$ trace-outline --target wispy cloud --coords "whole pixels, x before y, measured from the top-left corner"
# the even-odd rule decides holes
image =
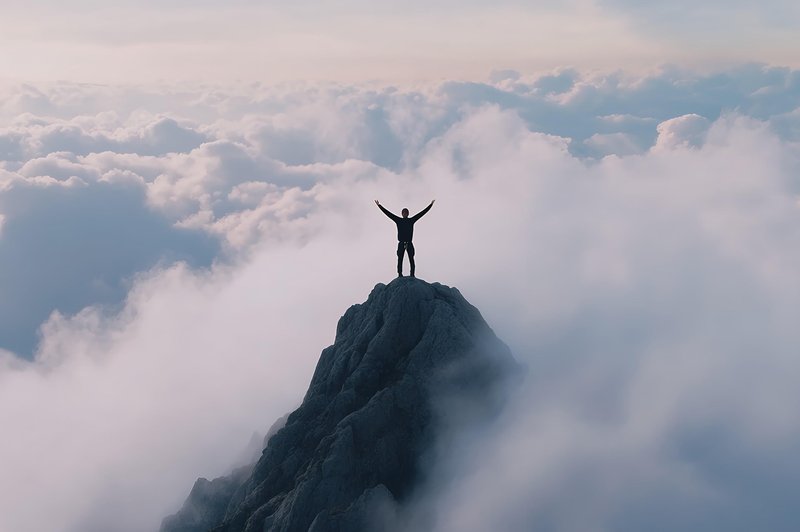
[[[0,251],[3,292],[30,278],[30,290],[0,302],[5,317],[35,300],[54,306],[45,280],[78,270],[90,287],[97,277],[126,287],[112,309],[98,306],[52,314],[41,330],[42,341],[32,362],[5,353],[0,360],[0,439],[0,527],[15,530],[101,530],[124,521],[132,531],[152,528],[181,501],[196,476],[224,474],[254,429],[263,429],[299,401],[320,350],[332,341],[337,316],[394,272],[392,229],[370,203],[375,197],[394,208],[438,202],[417,232],[419,275],[459,287],[530,368],[528,383],[494,431],[458,445],[440,467],[459,471],[459,484],[442,493],[432,484],[435,509],[421,508],[407,519],[437,516],[440,530],[524,529],[532,521],[554,530],[637,530],[653,523],[689,530],[760,524],[768,512],[773,530],[789,530],[797,515],[782,496],[800,475],[791,465],[800,424],[796,411],[798,282],[800,238],[796,72],[750,66],[708,76],[671,69],[642,79],[620,75],[589,77],[565,70],[544,77],[497,71],[494,83],[450,83],[413,90],[352,86],[149,88],[60,85],[9,88],[1,110],[10,125],[0,133],[5,158],[0,175]],[[179,250],[198,264],[217,263],[199,271],[172,261]],[[41,255],[51,268],[39,277],[30,273]],[[196,243],[214,242],[226,251],[209,251]],[[167,123],[170,135],[148,134]],[[70,299],[77,307],[102,300]],[[154,270],[145,259],[165,258]],[[8,257],[27,257],[15,267]]]

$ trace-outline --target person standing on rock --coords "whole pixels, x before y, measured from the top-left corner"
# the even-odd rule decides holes
[[[401,210],[402,217],[397,216],[383,207],[378,200],[374,200],[376,204],[386,216],[396,223],[398,240],[397,255],[398,259],[397,266],[398,277],[403,277],[402,270],[404,252],[408,254],[410,265],[410,276],[415,278],[415,250],[412,241],[414,223],[427,213],[434,204],[434,200],[424,209],[414,216],[409,218],[409,211],[406,207]]]

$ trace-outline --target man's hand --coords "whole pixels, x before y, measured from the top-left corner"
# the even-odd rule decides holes
[[[380,204],[378,200],[376,198],[375,203],[377,206],[380,206]]]

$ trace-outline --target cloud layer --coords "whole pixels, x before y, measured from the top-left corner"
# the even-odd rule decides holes
[[[320,349],[331,342],[337,316],[393,273],[392,229],[370,203],[375,197],[394,210],[438,201],[417,231],[418,274],[460,288],[531,369],[524,387],[494,430],[462,440],[431,485],[427,500],[405,518],[437,530],[525,530],[531,522],[551,531],[752,528],[769,517],[772,530],[788,530],[797,517],[786,497],[800,472],[788,466],[799,441],[797,335],[800,212],[798,208],[800,76],[789,69],[748,66],[705,76],[669,69],[645,78],[588,77],[567,69],[536,78],[499,70],[487,84],[450,82],[416,90],[349,86],[156,88],[61,85],[8,87],[1,112],[9,125],[0,132],[0,287],[25,291],[0,301],[0,315],[30,336],[14,340],[36,352],[33,361],[6,352],[0,367],[0,423],[11,437],[0,442],[4,476],[0,483],[0,528],[18,530],[150,530],[181,501],[196,476],[224,474],[255,429],[264,429],[300,399]],[[455,469],[459,483],[441,489]],[[6,349],[14,333],[0,329]],[[43,320],[39,345],[30,340]]]
[[[794,406],[800,398],[795,385],[800,369],[796,355],[799,338],[793,319],[800,302],[795,272],[800,263],[796,172],[797,151],[770,135],[762,123],[730,118],[714,122],[701,149],[661,142],[648,155],[606,159],[592,168],[571,168],[567,159],[556,164],[539,154],[526,161],[522,153],[535,153],[532,146],[504,151],[508,138],[494,145],[486,132],[495,131],[484,118],[473,124],[469,154],[484,153],[468,166],[517,199],[505,198],[506,213],[499,243],[490,234],[472,235],[493,256],[476,267],[494,274],[470,286],[481,307],[529,366],[530,376],[504,419],[483,433],[466,437],[470,444],[442,451],[445,462],[407,528],[442,531],[527,530],[534,526],[549,530],[752,530],[766,525],[775,530],[792,530],[798,512],[787,496],[800,471],[789,464],[798,450],[800,419]],[[524,176],[535,160],[546,169],[525,183]],[[484,205],[498,199],[487,187],[479,200]],[[489,211],[500,218],[500,202]],[[466,244],[456,255],[469,252]]]
[[[533,78],[510,71],[497,71],[489,83],[448,82],[415,90],[381,87],[330,86],[240,87],[109,87],[68,84],[5,86],[0,114],[8,125],[0,130],[0,202],[6,238],[0,240],[4,266],[0,287],[28,294],[22,307],[18,296],[0,301],[1,347],[29,355],[35,347],[37,327],[53,309],[72,313],[91,303],[119,304],[134,274],[163,260],[181,258],[196,266],[207,266],[224,250],[239,252],[264,238],[279,239],[307,234],[306,214],[324,205],[325,185],[344,177],[358,181],[391,174],[415,175],[427,152],[450,128],[486,105],[514,112],[530,130],[564,138],[570,154],[582,158],[635,155],[681,145],[702,147],[710,123],[729,113],[765,121],[774,133],[788,141],[800,140],[800,75],[794,70],[749,65],[704,76],[672,68],[646,78],[629,78],[621,74],[591,77],[569,69]],[[63,276],[53,284],[56,267]]]

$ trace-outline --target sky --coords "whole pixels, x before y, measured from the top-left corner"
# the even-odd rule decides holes
[[[179,508],[197,476],[218,477],[249,458],[248,442],[300,403],[322,348],[333,342],[337,318],[394,275],[394,228],[372,204],[375,198],[395,212],[437,203],[415,230],[418,276],[459,288],[530,371],[501,418],[488,429],[458,438],[397,524],[398,530],[465,531],[538,529],[559,532],[663,530],[793,530],[800,516],[792,499],[798,482],[800,340],[795,323],[800,311],[800,42],[799,8],[788,2],[676,2],[660,5],[632,1],[520,2],[183,2],[11,2],[0,22],[0,425],[0,531],[128,532],[157,529],[161,518]]]
[[[252,1],[119,0],[112,2],[77,0],[71,2],[6,0],[0,28],[0,70],[6,78],[29,81],[65,80],[108,83],[132,83],[164,80],[203,81],[237,80],[270,82],[312,80],[359,82],[372,79],[390,83],[483,77],[492,69],[513,69],[535,73],[563,66],[608,70],[624,68],[642,71],[663,63],[702,66],[751,61],[798,67],[800,40],[796,31],[800,10],[792,0],[643,2],[634,0],[582,0],[523,2],[517,0],[421,1]]]

